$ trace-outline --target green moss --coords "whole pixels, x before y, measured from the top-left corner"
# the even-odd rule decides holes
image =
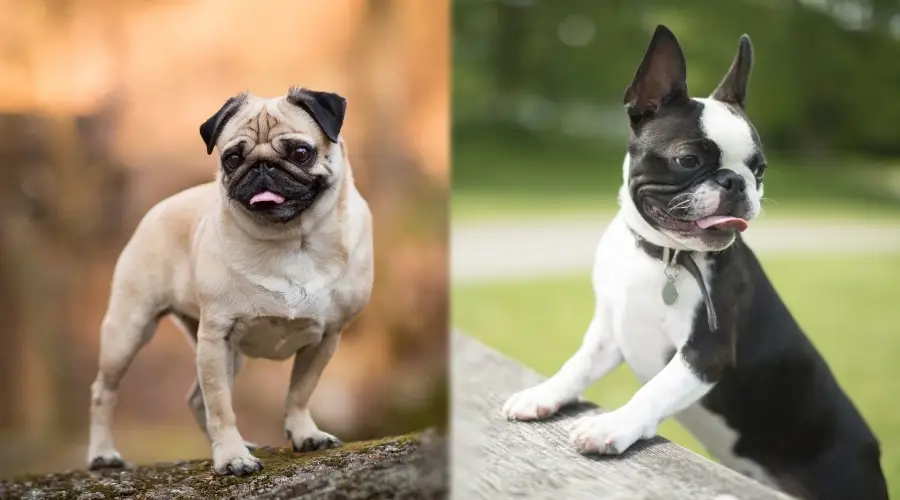
[[[101,499],[134,496],[149,499],[182,498],[187,499],[248,498],[279,491],[278,498],[293,498],[299,495],[339,491],[351,498],[366,498],[404,489],[423,498],[441,498],[446,492],[446,474],[438,474],[439,480],[435,483],[433,471],[437,468],[445,473],[446,461],[443,438],[436,437],[432,433],[416,434],[347,444],[340,448],[300,454],[284,448],[260,448],[253,453],[263,461],[264,470],[246,477],[220,476],[214,473],[208,460],[141,466],[131,469],[96,472],[80,471],[42,475],[29,475],[0,482],[0,498],[20,498],[25,495],[46,498],[70,498]]]
[[[117,495],[117,489],[111,485],[100,483],[96,483],[86,487],[87,491],[94,493],[98,493],[102,494],[107,497],[111,498],[115,498]]]

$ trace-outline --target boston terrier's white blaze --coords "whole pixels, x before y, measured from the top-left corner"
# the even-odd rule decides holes
[[[700,125],[705,136],[717,144],[721,152],[721,169],[730,169],[744,178],[747,192],[746,198],[750,205],[747,218],[751,219],[758,215],[760,210],[760,202],[763,192],[763,182],[760,178],[758,185],[754,172],[745,163],[756,154],[760,153],[749,122],[744,118],[731,111],[727,105],[710,98],[696,98],[692,100],[703,104],[703,111],[700,117]]]
[[[632,130],[624,167],[624,182],[619,192],[620,210],[597,245],[593,275],[596,308],[581,347],[550,380],[511,396],[502,409],[510,420],[546,419],[564,405],[575,401],[587,387],[625,361],[643,384],[627,404],[609,413],[579,419],[572,427],[571,439],[581,452],[620,454],[638,440],[653,437],[661,421],[674,416],[724,465],[804,499],[888,499],[877,440],[776,293],[752,251],[742,241],[740,234],[759,213],[766,162],[760,139],[744,112],[744,99],[753,56],[749,38],[741,37],[738,53],[728,73],[709,99],[691,99],[687,92],[685,60],[677,41],[667,28],[659,26],[624,98]]]

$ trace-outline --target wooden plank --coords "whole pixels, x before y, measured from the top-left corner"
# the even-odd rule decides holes
[[[604,411],[589,403],[580,403],[567,408],[554,418],[539,423],[507,422],[500,413],[507,396],[543,381],[544,377],[459,332],[454,332],[452,342],[453,375],[452,458],[453,497],[462,500],[476,499],[521,498],[648,500],[761,500],[790,498],[738,473],[710,461],[660,437],[638,443],[619,457],[584,456],[577,452],[568,439],[569,427],[575,418]]]

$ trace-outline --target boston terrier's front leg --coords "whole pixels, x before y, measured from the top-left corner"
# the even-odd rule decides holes
[[[712,389],[715,384],[703,381],[692,369],[685,359],[682,351],[678,350],[667,365],[635,394],[628,403],[614,411],[600,415],[581,418],[574,423],[570,438],[582,453],[618,454],[622,453],[639,439],[647,439],[656,435],[658,426],[663,420],[687,408],[698,401]]]
[[[608,324],[608,317],[599,303],[594,316],[587,330],[581,347],[561,368],[558,372],[549,379],[538,385],[514,394],[506,401],[502,411],[504,416],[511,420],[535,420],[549,417],[558,411],[563,405],[573,402],[594,382],[609,373],[622,362],[623,358]]]

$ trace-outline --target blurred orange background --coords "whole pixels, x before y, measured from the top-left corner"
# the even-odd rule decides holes
[[[360,320],[346,333],[313,398],[313,411],[322,428],[346,440],[362,439],[446,424],[447,238],[449,145],[448,122],[449,7],[447,0],[282,0],[250,1],[0,0],[0,318],[0,476],[84,466],[90,384],[95,375],[99,324],[104,313],[114,261],[142,214],[163,197],[213,178],[217,160],[207,155],[197,129],[230,96],[246,89],[261,96],[281,95],[292,85],[337,92],[349,99],[344,131],[358,187],[372,207],[375,224],[376,279],[373,298]],[[151,343],[141,351],[122,383],[115,429],[118,447],[127,461],[142,462],[207,457],[211,453],[184,400],[194,376],[193,351],[173,325],[165,320]],[[244,437],[265,444],[283,446],[283,403],[291,363],[252,359],[236,381],[235,407]]]

